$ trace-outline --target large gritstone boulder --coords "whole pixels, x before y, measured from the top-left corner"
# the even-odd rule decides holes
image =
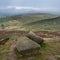
[[[24,36],[22,37],[20,37],[17,42],[16,47],[17,51],[22,55],[31,55],[39,53],[40,45],[28,38]]]
[[[30,39],[41,45],[43,44],[44,40],[42,38],[31,31],[26,35],[29,39]]]

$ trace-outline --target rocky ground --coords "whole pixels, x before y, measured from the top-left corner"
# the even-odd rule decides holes
[[[40,50],[43,57],[42,58],[40,58],[41,56],[38,56],[37,59],[36,56],[30,56],[30,57],[23,57],[21,59],[20,58],[18,60],[60,60],[60,34],[59,33],[54,33],[55,32],[51,33],[51,32],[36,32],[36,34],[37,34],[43,38],[45,43],[46,43],[46,46],[45,46]],[[9,47],[9,51],[7,55],[7,58],[8,60],[17,60],[17,56],[14,49],[16,45],[16,41],[12,43],[12,45]],[[17,34],[18,36],[21,36],[21,33],[22,35],[25,35],[27,32],[23,31],[21,32],[20,30],[19,32],[13,32],[13,31],[10,31],[11,32],[7,31],[7,32],[0,32],[0,37],[2,35],[4,36],[4,35],[15,34],[15,35]],[[44,57],[44,58],[43,58]],[[1,60],[2,60],[2,59]]]

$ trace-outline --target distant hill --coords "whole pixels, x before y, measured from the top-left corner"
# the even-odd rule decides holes
[[[60,17],[54,17],[56,18],[45,19],[41,20],[37,20],[37,21],[25,24],[26,25],[23,25],[27,27],[25,28],[30,27],[30,29],[35,30],[45,30],[56,31],[60,31]]]
[[[4,24],[5,28],[6,31],[6,29],[9,30],[35,30],[33,31],[37,30],[39,31],[42,30],[56,30],[57,29],[58,31],[60,28],[59,29],[60,25],[59,27],[60,23],[59,25],[60,19],[60,17],[59,17],[55,15],[43,13],[31,13],[29,14],[17,15],[5,17],[6,18],[0,18],[0,30],[1,28],[1,24]],[[56,29],[55,29],[55,28],[56,28]]]

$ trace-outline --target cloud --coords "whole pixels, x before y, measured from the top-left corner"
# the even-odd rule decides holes
[[[29,7],[17,6],[0,6],[0,9],[12,9],[12,8],[16,10],[27,9],[36,10],[40,10],[40,8],[33,7]]]
[[[15,9],[19,10],[22,9],[29,9],[36,10],[40,10],[40,8],[32,7],[17,7],[16,5]]]
[[[60,8],[52,7],[42,7],[38,8],[34,7],[18,7],[16,6],[15,8],[16,10],[27,9],[39,11],[47,11],[48,13],[48,11],[52,12],[56,12],[60,11]]]
[[[13,8],[13,6],[0,6],[0,9],[9,9]]]
[[[0,6],[0,10],[3,9],[3,10],[6,9],[11,9],[20,10],[24,9],[28,10],[32,10],[43,11],[54,11],[52,12],[59,11],[60,9],[60,8],[52,7],[42,7],[36,8],[38,7],[32,7],[20,6]]]

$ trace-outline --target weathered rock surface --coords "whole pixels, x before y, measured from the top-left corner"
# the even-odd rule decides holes
[[[22,54],[26,53],[24,54],[28,53],[26,54],[28,55],[32,53],[36,54],[34,53],[38,52],[39,48],[40,50],[40,45],[35,42],[24,36],[25,37],[20,37],[17,42],[16,47],[19,53],[20,52]]]

